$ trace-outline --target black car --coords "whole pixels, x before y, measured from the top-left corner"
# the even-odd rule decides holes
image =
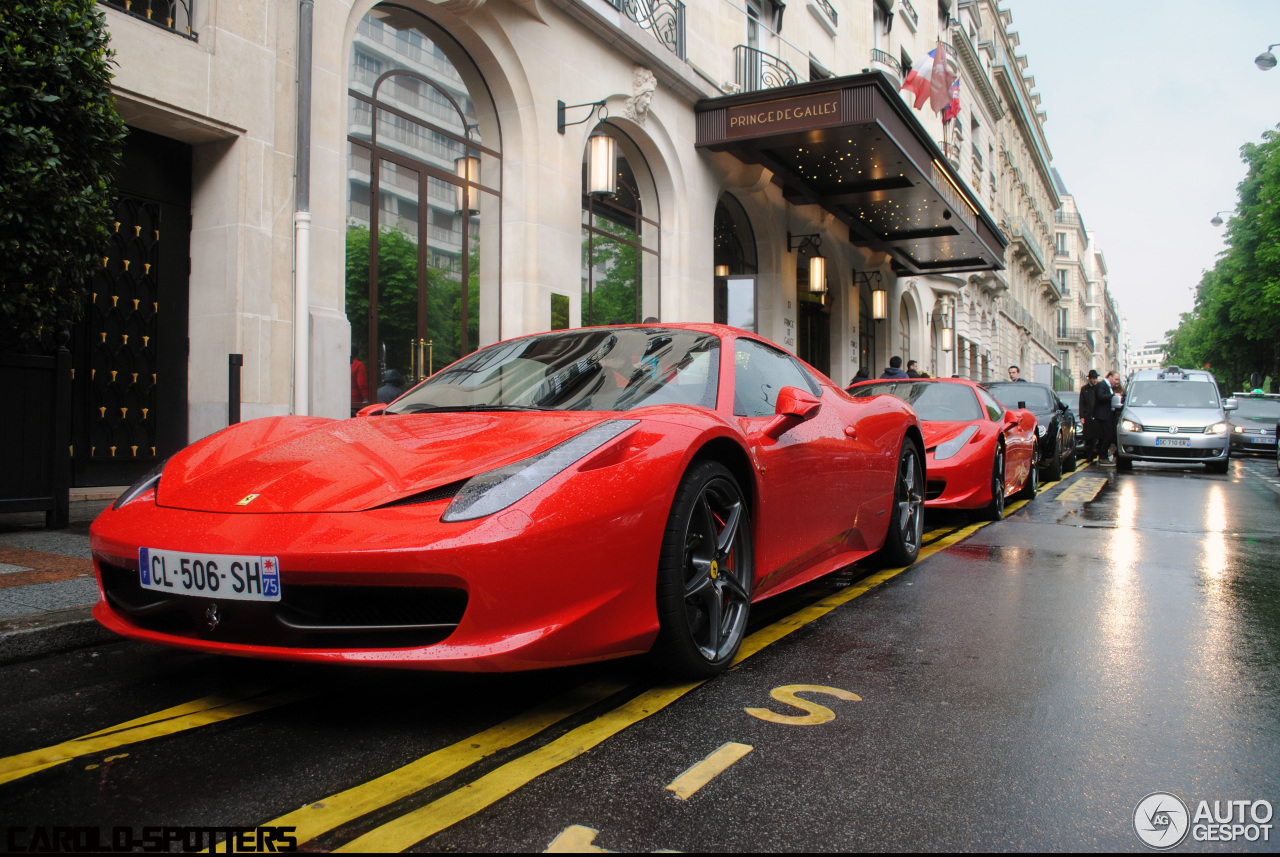
[[[1036,414],[1041,430],[1039,435],[1040,459],[1044,481],[1055,481],[1061,478],[1064,472],[1074,470],[1076,462],[1077,422],[1071,410],[1048,385],[1028,382],[997,382],[983,385],[1008,409],[1025,408]]]
[[[1277,423],[1280,419],[1280,395],[1274,394],[1241,392],[1233,394],[1239,405],[1238,409],[1228,413],[1231,453],[1261,453],[1274,455],[1277,451]]]

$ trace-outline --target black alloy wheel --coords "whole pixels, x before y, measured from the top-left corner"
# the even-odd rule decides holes
[[[900,452],[890,523],[885,543],[877,554],[879,564],[896,567],[910,565],[917,559],[923,538],[924,508],[924,473],[920,463],[921,455],[914,441],[910,438],[905,438]]]
[[[1046,480],[1052,482],[1058,481],[1062,479],[1064,471],[1064,461],[1060,434],[1054,434],[1054,446],[1051,457],[1048,464],[1048,470],[1046,474]]]
[[[1004,490],[1004,459],[1005,451],[1003,446],[998,444],[994,459],[991,490],[992,494],[992,500],[985,510],[986,517],[992,521],[1001,521],[1004,516],[1005,501]]]
[[[1038,472],[1039,474],[1039,445],[1037,442],[1032,449],[1032,459],[1027,478],[1017,496],[1020,499],[1030,500],[1034,499],[1037,493],[1039,485]]]
[[[745,636],[754,578],[754,563],[748,504],[731,472],[717,461],[695,462],[680,483],[668,520],[659,560],[657,587],[658,637],[650,656],[663,673],[689,678],[705,678],[723,671],[733,660]]]

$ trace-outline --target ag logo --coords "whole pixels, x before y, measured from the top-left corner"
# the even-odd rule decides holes
[[[1188,832],[1190,818],[1185,804],[1177,797],[1169,793],[1157,792],[1148,795],[1141,800],[1134,810],[1133,823],[1135,832],[1145,845],[1158,850],[1167,850],[1179,845],[1185,838]]]

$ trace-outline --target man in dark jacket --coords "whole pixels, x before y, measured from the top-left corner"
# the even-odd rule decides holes
[[[880,377],[883,379],[909,379],[907,373],[901,369],[902,361],[901,356],[893,356],[890,360],[889,366]]]
[[[921,377],[921,374],[918,370],[918,364],[916,360],[908,360],[906,372],[908,377],[913,379]]]
[[[1107,382],[1099,377],[1096,370],[1089,370],[1088,381],[1080,391],[1079,414],[1084,419],[1085,459],[1101,458],[1107,464],[1108,450],[1114,435],[1111,406],[1111,390]]]

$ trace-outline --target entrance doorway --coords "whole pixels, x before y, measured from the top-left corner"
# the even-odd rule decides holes
[[[188,338],[192,151],[190,145],[132,128],[124,148],[110,249],[92,280],[89,307],[73,335],[72,485],[76,487],[128,485],[188,443]]]

